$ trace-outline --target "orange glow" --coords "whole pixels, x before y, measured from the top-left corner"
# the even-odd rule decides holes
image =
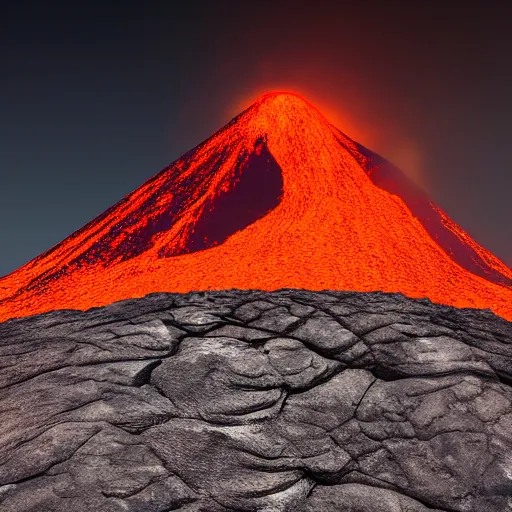
[[[50,250],[0,281],[0,320],[58,309],[83,309],[161,291],[178,292],[213,289],[265,289],[293,288],[401,292],[411,297],[427,297],[435,302],[462,307],[489,308],[512,321],[512,288],[491,282],[466,270],[454,262],[429,235],[418,218],[414,217],[401,198],[374,185],[362,165],[364,158],[349,139],[340,141],[340,133],[319,111],[297,95],[288,93],[271,93],[263,96],[219,132],[174,163],[80,230]],[[193,252],[188,249],[196,227],[205,214],[217,205],[220,195],[231,193],[240,177],[235,174],[253,153],[260,156],[263,143],[282,173],[283,188],[277,204],[262,217],[234,233],[217,245]],[[477,252],[489,267],[507,276],[511,275],[510,269],[476,243],[446,217],[451,229]]]
[[[297,96],[305,101],[306,96],[308,98],[307,103],[311,106],[320,111],[329,122],[335,126],[342,126],[345,132],[355,139],[362,143],[369,145],[379,138],[377,134],[371,126],[365,126],[360,122],[356,122],[352,119],[348,112],[343,112],[338,105],[334,105],[327,101],[322,97],[308,89],[299,87],[280,84],[274,84],[271,88],[267,84],[254,89],[248,94],[241,96],[233,102],[230,108],[226,113],[229,118],[233,117],[266,95],[268,90],[280,91],[272,94],[286,94]]]
[[[267,78],[262,85],[253,88],[250,92],[237,97],[226,112],[226,117],[231,118],[235,116],[265,94],[269,89],[298,96],[302,98],[308,98],[308,102],[318,109],[331,124],[337,127],[343,127],[343,132],[361,144],[372,149],[394,163],[398,167],[411,179],[424,189],[428,190],[427,178],[423,173],[423,165],[424,159],[420,145],[409,135],[405,135],[397,125],[396,120],[387,118],[383,128],[383,120],[377,125],[373,115],[361,115],[358,111],[364,112],[365,99],[352,88],[350,92],[351,105],[342,105],[337,101],[338,95],[332,92],[327,95],[324,90],[320,92],[316,84],[297,86],[295,82],[291,85],[287,83],[273,83]]]

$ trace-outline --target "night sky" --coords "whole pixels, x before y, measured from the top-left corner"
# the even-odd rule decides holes
[[[429,192],[430,197],[479,242],[512,267],[512,65],[512,32],[509,27],[512,11],[504,2],[482,2],[460,7],[460,1],[434,7],[431,2],[246,2],[242,1],[176,2],[29,2],[21,0],[0,4],[1,69],[0,94],[1,131],[0,142],[0,276],[11,272],[75,231],[192,147],[207,138],[263,92],[284,89],[300,93],[316,105],[344,132],[398,165]]]

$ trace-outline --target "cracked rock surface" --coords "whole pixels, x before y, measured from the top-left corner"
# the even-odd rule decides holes
[[[9,512],[165,512],[173,510],[203,512],[246,511],[339,512],[512,511],[512,324],[485,310],[458,309],[407,298],[400,294],[302,291],[287,289],[273,292],[235,290],[181,294],[155,294],[86,311],[60,311],[0,323],[0,511]]]

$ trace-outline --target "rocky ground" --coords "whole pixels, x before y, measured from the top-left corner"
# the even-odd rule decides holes
[[[5,512],[66,512],[269,511],[340,512],[501,511],[512,510],[512,324],[487,311],[461,310],[406,298],[399,294],[319,292],[283,290],[277,292],[235,291],[181,294],[156,294],[86,311],[60,311],[0,324],[0,511]]]

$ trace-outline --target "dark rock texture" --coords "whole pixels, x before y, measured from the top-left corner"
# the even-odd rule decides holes
[[[182,294],[156,294],[83,312],[62,311],[0,323],[0,510],[4,512],[72,512],[263,511],[345,512],[512,511],[512,324],[484,310],[459,310],[396,294],[324,292],[282,290],[277,292],[231,291]]]

